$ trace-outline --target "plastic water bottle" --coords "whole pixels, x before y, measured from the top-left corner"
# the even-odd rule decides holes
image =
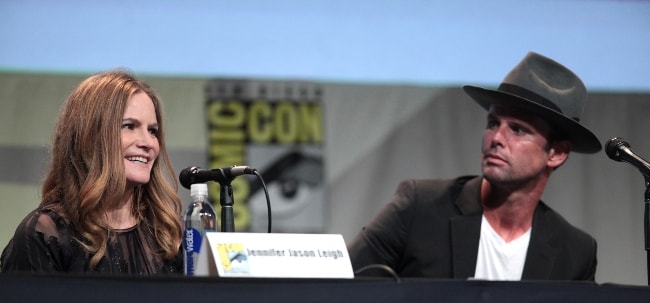
[[[188,276],[193,276],[196,268],[196,264],[203,240],[206,233],[212,231],[217,231],[216,216],[213,208],[211,204],[208,200],[208,191],[207,184],[203,183],[191,184],[190,192],[192,201],[183,213],[184,228],[183,238],[184,262],[184,273]]]

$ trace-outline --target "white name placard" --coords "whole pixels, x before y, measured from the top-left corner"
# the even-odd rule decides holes
[[[355,278],[346,246],[343,237],[337,234],[301,234],[275,233],[245,233],[211,232],[206,234],[206,245],[201,245],[200,251],[195,271],[196,276],[243,277],[251,277],[270,278],[274,277],[297,278]]]

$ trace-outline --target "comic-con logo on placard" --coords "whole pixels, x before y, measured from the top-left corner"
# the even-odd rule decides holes
[[[220,262],[222,265],[225,273],[249,273],[248,256],[246,252],[243,244],[239,243],[228,243],[226,244],[218,244],[217,249]]]
[[[210,169],[238,165],[246,165],[256,168],[266,184],[272,208],[273,232],[322,232],[325,228],[325,214],[323,140],[322,93],[321,87],[313,83],[293,82],[218,79],[209,81],[206,87],[206,111],[208,126],[208,161]],[[267,200],[261,181],[253,176],[238,177],[232,182],[234,203],[235,227],[237,231],[267,232],[268,219]],[[219,210],[219,184],[211,181],[209,193],[215,209]]]

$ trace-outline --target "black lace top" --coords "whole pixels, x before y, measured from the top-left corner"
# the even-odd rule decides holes
[[[90,254],[75,240],[80,237],[73,225],[55,211],[48,209],[37,209],[29,214],[19,225],[13,237],[3,251],[0,260],[0,272],[17,271],[46,272],[68,272],[72,273],[91,272],[145,275],[168,274],[181,274],[183,268],[181,250],[174,260],[164,260],[157,244],[149,227],[145,223],[140,223],[130,229],[112,231],[105,255],[94,268],[89,268]]]

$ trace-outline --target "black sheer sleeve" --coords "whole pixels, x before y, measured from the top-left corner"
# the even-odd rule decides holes
[[[152,228],[146,223],[140,223],[130,228],[121,230],[114,230],[110,232],[106,250],[103,256],[95,266],[90,267],[90,255],[81,245],[77,239],[82,239],[72,224],[54,210],[48,209],[39,209],[30,213],[18,226],[13,237],[0,256],[0,271],[4,272],[17,271],[40,272],[93,272],[117,274],[153,275],[164,274],[182,274],[183,270],[182,255],[180,248],[175,258],[165,259],[157,242]]]
[[[26,216],[17,228],[13,237],[3,251],[0,260],[0,268],[1,272],[16,271],[53,272],[68,271],[70,266],[70,253],[79,253],[79,247],[72,238],[72,228],[62,217],[52,210],[40,209],[32,212]]]

